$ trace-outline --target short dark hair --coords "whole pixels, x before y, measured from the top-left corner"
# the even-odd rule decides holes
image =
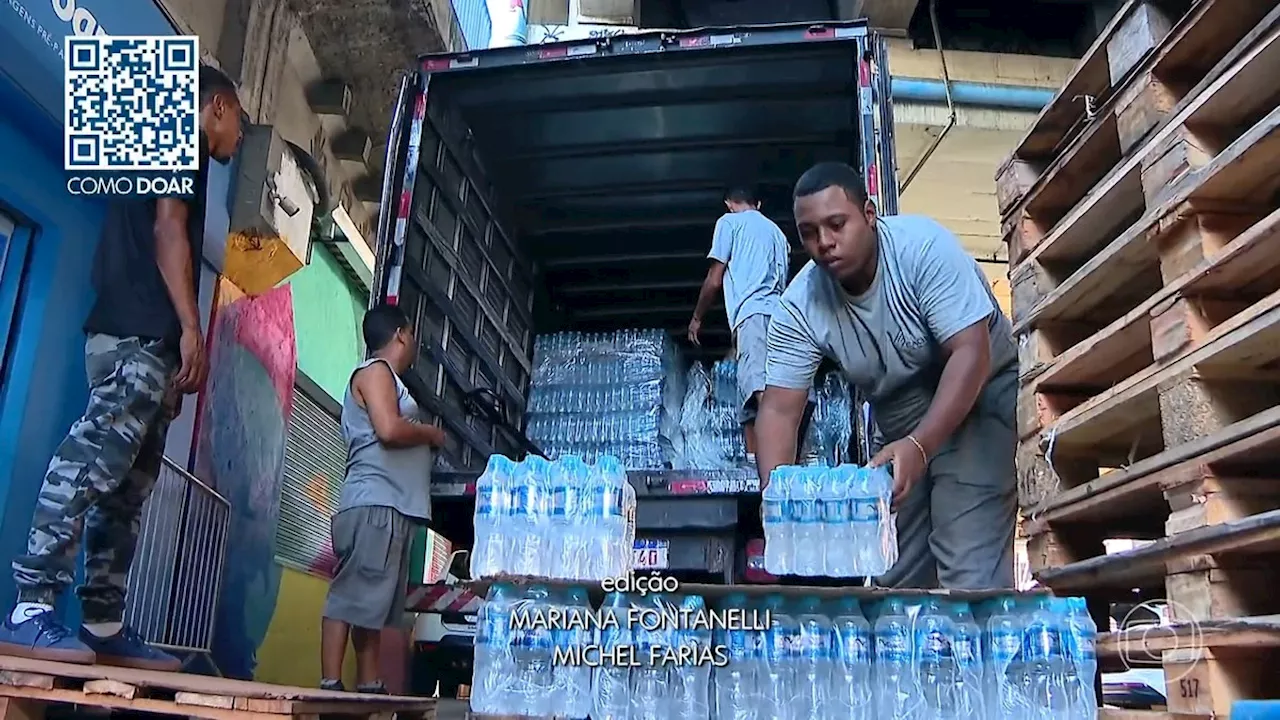
[[[726,201],[745,204],[754,206],[758,202],[755,191],[750,188],[745,186],[733,186],[726,191],[724,198]]]
[[[396,306],[385,303],[381,303],[367,311],[362,322],[362,334],[368,352],[376,352],[387,346],[400,329],[410,329],[410,323],[404,311]]]
[[[205,64],[201,64],[199,70],[199,104],[202,109],[217,95],[227,95],[239,102],[238,93],[235,83],[222,71],[212,66]]]
[[[848,164],[833,161],[818,163],[805,172],[796,182],[793,198],[799,198],[812,195],[832,187],[838,187],[842,189],[850,201],[861,207],[866,204],[868,197],[864,181],[859,172]]]

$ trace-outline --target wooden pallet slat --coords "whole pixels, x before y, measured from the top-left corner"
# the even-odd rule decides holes
[[[44,704],[68,704],[219,720],[260,720],[330,715],[372,719],[395,716],[420,720],[431,720],[436,712],[433,699],[336,692],[203,676],[96,665],[78,665],[0,655],[0,700],[4,700],[8,720],[12,717],[39,720]]]
[[[1117,38],[1118,34],[1135,31],[1131,18],[1148,5],[1147,0],[1126,0],[1100,32],[1060,89],[1040,112],[1015,147],[1014,151],[995,173],[999,213],[1005,215],[1016,205],[1040,176],[1048,159],[1067,143],[1073,131],[1079,128],[1085,116],[1085,98],[1098,99],[1108,94],[1113,82],[1107,48],[1113,43],[1132,51],[1138,49],[1138,39]]]
[[[1195,92],[1197,82],[1217,71],[1221,60],[1232,55],[1235,46],[1261,23],[1268,23],[1266,2],[1240,4],[1231,0],[1198,0],[1186,8],[1172,6],[1159,10],[1154,4],[1135,6],[1122,24],[1135,27],[1117,29],[1109,54],[1121,53],[1126,41],[1146,49],[1137,56],[1128,53],[1124,64],[1131,67],[1121,84],[1113,79],[1111,92],[1093,102],[1092,116],[1080,118],[1073,136],[1064,139],[1059,153],[1036,164],[1016,151],[997,172],[996,187],[1003,231],[1012,263],[1016,264],[1124,158],[1172,115],[1180,102]]]
[[[1127,284],[1132,284],[1144,267],[1155,267],[1152,248],[1144,241],[1153,227],[1194,194],[1208,199],[1234,186],[1225,182],[1203,187],[1205,177],[1241,160],[1241,155],[1268,155],[1252,151],[1252,145],[1274,133],[1274,116],[1265,112],[1274,109],[1277,88],[1273,80],[1280,71],[1280,28],[1272,28],[1262,40],[1188,103],[1149,143],[1119,166],[1038,243],[1025,260],[1011,271],[1015,332],[1023,333],[1042,321],[1082,319]],[[1260,112],[1265,113],[1219,153],[1189,152],[1188,148],[1203,148]],[[1239,205],[1252,194],[1263,195],[1265,187],[1232,199]],[[1161,201],[1148,208],[1146,192]],[[1098,249],[1098,238],[1116,238]],[[1070,272],[1059,270],[1062,262],[1069,262]],[[1167,157],[1178,158],[1178,162],[1160,162]],[[1265,172],[1251,180],[1268,177]],[[1194,164],[1196,173],[1187,173]]]

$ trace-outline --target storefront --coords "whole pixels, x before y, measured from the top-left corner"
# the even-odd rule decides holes
[[[70,196],[65,189],[62,143],[62,42],[70,34],[169,35],[176,31],[155,0],[0,0],[0,513],[0,557],[10,558],[22,547],[46,463],[71,422],[82,412],[86,397],[81,326],[92,296],[87,279],[103,211],[102,202]],[[0,598],[12,598],[13,588],[9,572],[0,573]]]

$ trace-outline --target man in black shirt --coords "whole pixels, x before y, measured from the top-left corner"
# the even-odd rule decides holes
[[[98,296],[86,322],[86,367],[90,389],[88,407],[52,457],[35,508],[26,553],[12,562],[19,601],[0,626],[0,653],[71,662],[115,664],[152,669],[180,670],[179,660],[151,647],[122,622],[127,578],[136,546],[141,507],[153,487],[161,465],[167,430],[183,395],[199,391],[207,372],[197,298],[197,281],[203,245],[207,160],[228,163],[241,141],[241,108],[234,83],[214,68],[200,68],[200,168],[193,195],[119,201],[109,208],[93,263],[92,282]],[[74,579],[82,531],[86,550],[85,583],[79,589],[85,625],[76,633],[59,623],[53,605]]]

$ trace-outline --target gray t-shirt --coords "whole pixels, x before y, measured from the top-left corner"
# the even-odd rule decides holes
[[[772,314],[785,286],[788,266],[788,250],[786,237],[778,226],[757,210],[724,214],[716,223],[709,258],[725,264],[724,297],[730,326],[735,332],[746,318],[759,314]]]
[[[339,498],[338,511],[364,506],[383,506],[390,507],[411,518],[429,520],[431,516],[430,497],[430,480],[433,463],[433,451],[428,445],[408,448],[388,448],[379,441],[368,413],[356,400],[349,380],[343,403],[341,422],[343,435],[348,447],[346,476]],[[400,416],[417,423],[421,418],[419,407],[393,369],[397,391]],[[387,361],[375,358],[361,363],[352,374],[374,363]]]
[[[766,366],[766,384],[791,389],[809,389],[823,356],[832,358],[871,402],[879,429],[889,441],[905,436],[919,423],[932,401],[944,364],[942,344],[974,323],[987,319],[991,341],[991,377],[1012,367],[1016,360],[1010,322],[1001,311],[982,271],[947,228],[923,216],[900,215],[878,218],[880,250],[876,278],[863,295],[852,297],[824,270],[811,261],[795,277],[785,291],[770,325]]]

